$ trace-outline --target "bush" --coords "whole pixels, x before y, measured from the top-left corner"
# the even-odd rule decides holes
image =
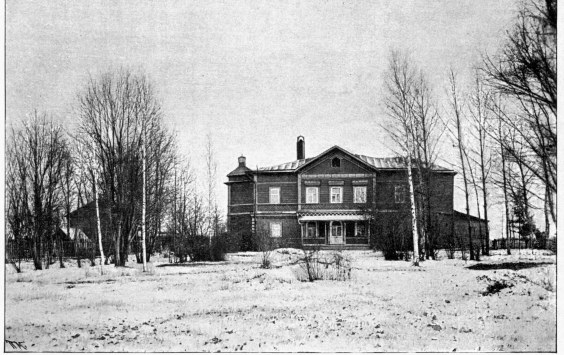
[[[318,280],[324,280],[345,281],[350,280],[352,267],[350,259],[339,252],[334,252],[328,255],[322,255],[319,250],[313,249],[315,250],[303,250],[304,254],[299,263],[304,273],[297,276],[300,281],[307,281],[312,282]]]
[[[209,237],[201,235],[192,236],[188,241],[188,246],[187,251],[190,261],[224,261],[227,248],[227,242],[228,238],[226,233],[223,233],[211,239],[211,246]]]

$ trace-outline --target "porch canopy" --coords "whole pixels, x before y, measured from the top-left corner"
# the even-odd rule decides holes
[[[298,220],[299,222],[318,221],[362,221],[368,218],[364,215],[353,213],[314,213],[310,214],[306,214],[299,216]]]

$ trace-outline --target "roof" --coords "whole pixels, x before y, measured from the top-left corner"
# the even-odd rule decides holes
[[[297,170],[308,164],[314,160],[322,156],[331,150],[338,149],[351,156],[376,169],[382,169],[401,170],[405,169],[404,161],[404,157],[391,157],[379,158],[356,154],[353,154],[338,146],[334,146],[315,157],[303,159],[276,165],[264,167],[259,167],[259,172],[292,172]],[[452,170],[435,164],[433,164],[431,169],[438,171],[453,172]],[[231,173],[227,175],[231,177]]]
[[[466,219],[467,215],[468,214],[459,211],[453,210],[453,213],[455,218]],[[476,221],[486,222],[486,220],[485,219],[470,215],[469,214],[470,219]]]
[[[367,216],[364,214],[356,212],[336,211],[331,212],[328,211],[324,212],[304,212],[300,213],[298,218],[300,222],[309,221],[323,221],[352,220],[366,220]]]
[[[245,166],[239,166],[234,170],[232,171],[227,175],[228,177],[233,176],[240,176],[248,174],[246,173],[252,170]]]
[[[308,158],[304,159],[298,160],[277,165],[266,167],[259,167],[259,171],[292,171],[296,170],[302,166],[306,164],[315,159],[316,158]]]

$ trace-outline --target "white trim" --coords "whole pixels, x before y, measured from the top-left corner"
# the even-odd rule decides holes
[[[319,187],[315,186],[307,186],[306,189],[306,204],[318,204],[319,202]],[[313,201],[308,201],[310,196],[310,191],[315,191]]]
[[[339,187],[331,186],[330,189],[330,203],[335,204],[337,204],[342,203],[343,199],[343,187]],[[339,201],[333,201],[333,189],[339,189]]]
[[[353,203],[366,203],[367,201],[367,187],[365,186],[353,186]],[[360,197],[357,195],[357,191],[359,190],[363,190],[364,191],[363,196],[364,194],[364,200],[362,201],[357,200],[357,197]]]
[[[375,174],[299,174],[305,179],[324,179],[329,178],[333,179],[352,178],[370,178],[375,176]]]
[[[257,211],[256,214],[261,215],[275,215],[290,214],[294,214],[294,215],[298,212],[296,211]]]
[[[305,216],[298,218],[299,222],[318,221],[363,221],[367,220],[365,216],[361,215],[323,215],[321,216]]]

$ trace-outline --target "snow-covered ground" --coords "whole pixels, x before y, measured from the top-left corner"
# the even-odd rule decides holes
[[[301,252],[292,248],[273,252],[273,269],[260,269],[260,253],[231,253],[226,262],[167,265],[168,260],[156,258],[149,264],[149,273],[142,273],[138,264],[130,263],[128,268],[105,267],[101,276],[99,266],[78,268],[72,261],[62,270],[55,264],[47,271],[33,271],[27,263],[23,273],[17,275],[10,264],[6,266],[5,336],[7,340],[23,342],[29,351],[348,351],[556,351],[556,296],[555,257],[550,252],[514,250],[512,257],[499,250],[479,263],[454,260],[425,261],[418,269],[403,261],[386,261],[379,255],[369,251],[344,252],[352,261],[351,281],[332,281],[300,282],[304,271],[295,263]],[[9,345],[5,343],[5,351],[16,351]]]

